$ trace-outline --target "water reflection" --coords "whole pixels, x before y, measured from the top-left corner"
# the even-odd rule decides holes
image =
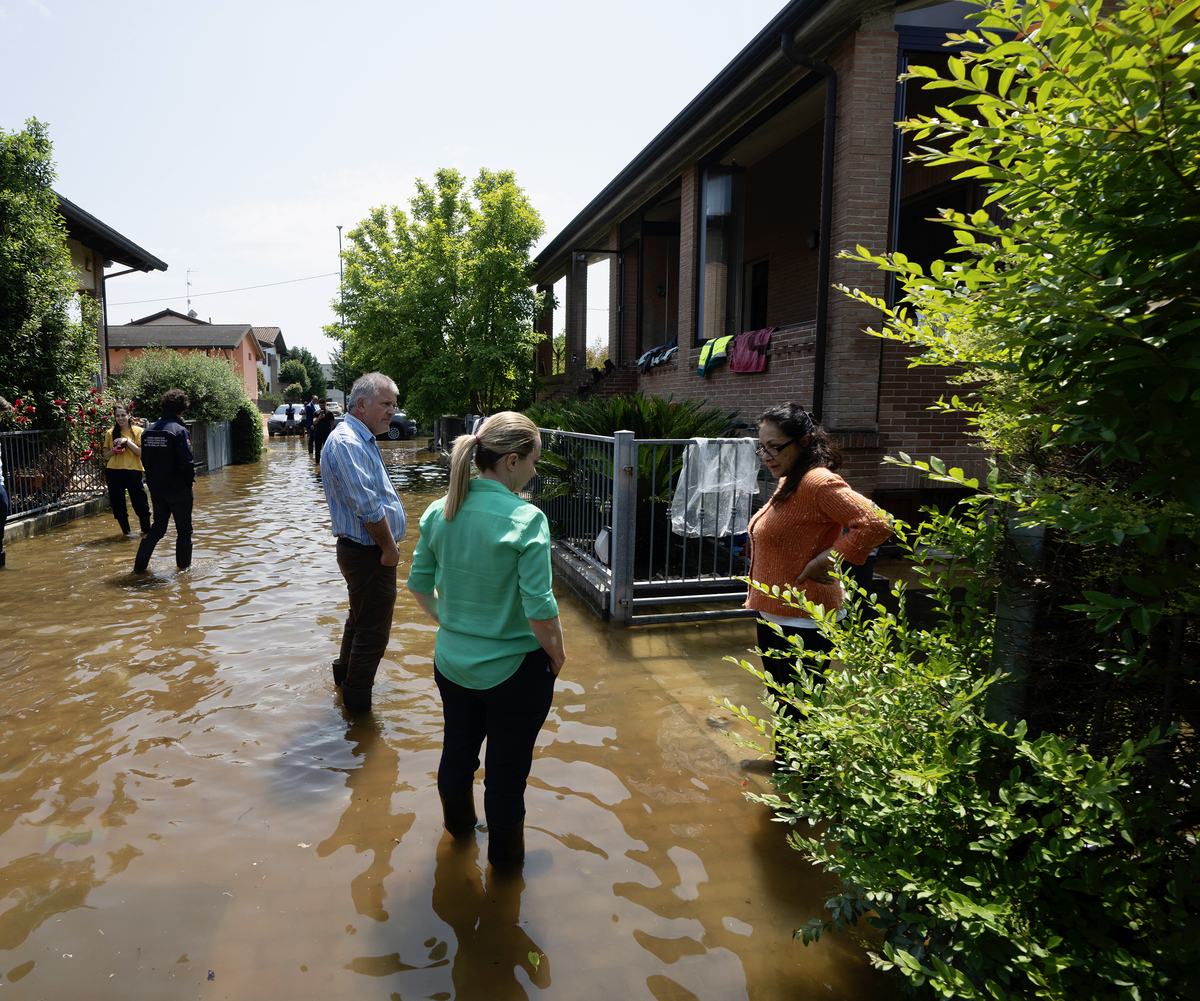
[[[347,720],[328,679],[346,605],[317,470],[298,439],[271,441],[263,464],[226,469],[197,481],[194,566],[177,573],[169,546],[144,579],[129,576],[135,546],[112,536],[109,518],[101,514],[11,546],[0,588],[0,971],[30,997],[84,996],[101,1001],[207,995],[209,970],[221,997],[458,998],[829,998],[888,997],[887,989],[849,936],[830,936],[806,950],[790,932],[820,913],[834,883],[801,863],[765,810],[744,800],[748,779],[735,768],[713,695],[749,705],[757,694],[752,680],[720,659],[754,643],[744,621],[628,630],[600,623],[568,592],[558,589],[570,658],[536,751],[527,799],[527,860],[519,876],[505,881],[481,859],[483,835],[462,845],[443,835],[435,782],[442,723],[432,672],[433,628],[402,591],[372,718]],[[410,442],[380,443],[414,527],[400,549],[407,564],[422,511],[444,488],[445,470]]]

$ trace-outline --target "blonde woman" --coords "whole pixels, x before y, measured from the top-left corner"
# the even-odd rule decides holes
[[[128,407],[117,403],[114,409],[114,427],[106,431],[102,454],[108,461],[105,474],[112,511],[123,533],[127,535],[131,532],[125,498],[126,491],[139,521],[142,534],[148,533],[151,525],[149,504],[143,484],[143,465],[141,459],[141,444],[143,429],[132,421]]]
[[[537,427],[522,414],[504,412],[489,417],[476,433],[459,437],[453,445],[449,492],[424,512],[407,585],[425,612],[438,624],[435,651],[435,679],[443,699],[444,745],[437,776],[446,829],[455,837],[469,834],[477,821],[472,786],[482,742],[487,737],[484,806],[489,835],[488,860],[495,866],[523,860],[524,793],[536,738],[551,706],[554,682],[565,661],[563,638],[552,586],[549,529],[544,513],[517,495],[533,476],[542,449]],[[471,480],[472,461],[481,475]]]

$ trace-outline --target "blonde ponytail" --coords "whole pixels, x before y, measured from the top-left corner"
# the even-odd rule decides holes
[[[452,521],[469,491],[471,460],[482,472],[491,469],[508,454],[515,454],[522,458],[527,457],[540,440],[537,426],[523,414],[507,411],[498,413],[486,419],[477,434],[464,434],[455,439],[451,452],[449,486],[443,509],[444,520]]]

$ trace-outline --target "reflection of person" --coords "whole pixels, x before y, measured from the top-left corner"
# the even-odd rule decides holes
[[[145,572],[156,544],[165,536],[169,520],[174,517],[177,536],[176,549],[176,563],[180,570],[190,567],[192,552],[192,523],[194,468],[189,433],[180,418],[189,405],[189,399],[182,389],[169,389],[162,396],[162,416],[141,434],[141,458],[153,506],[153,521],[148,534],[143,537],[135,559],[134,572]]]
[[[454,443],[448,494],[425,510],[408,585],[421,606],[439,626],[435,644],[435,679],[442,696],[445,730],[438,780],[446,828],[453,834],[468,834],[476,820],[472,788],[481,744],[487,738],[484,803],[489,833],[488,858],[494,864],[515,863],[523,858],[524,795],[534,743],[551,705],[554,681],[566,660],[558,609],[553,593],[548,522],[543,512],[516,496],[534,474],[542,446],[536,426],[525,416],[507,411],[488,418],[478,434],[460,436]],[[471,459],[482,473],[479,479],[470,480]]]
[[[457,947],[454,955],[451,977],[459,998],[487,998],[496,1001],[526,1001],[528,996],[516,976],[516,969],[521,968],[530,981],[541,990],[547,989],[551,982],[549,959],[529,936],[520,921],[521,897],[525,884],[520,872],[501,868],[481,873],[476,861],[477,847],[444,840],[437,848],[432,903],[435,914],[453,929]],[[538,956],[537,966],[531,961],[531,956]]]
[[[309,454],[312,455],[314,450],[314,423],[317,410],[318,397],[314,394],[311,399],[304,407],[304,425],[306,429],[307,437],[307,446]]]
[[[139,521],[142,534],[150,532],[150,511],[142,480],[141,443],[143,429],[133,424],[127,408],[122,403],[114,406],[114,427],[106,432],[102,453],[108,464],[105,470],[109,498],[113,514],[124,534],[131,534],[125,498],[126,491]]]
[[[313,433],[315,449],[315,461],[319,466],[321,459],[321,452],[330,434],[333,430],[336,422],[333,413],[327,409],[327,401],[322,400],[314,424]]]
[[[0,567],[4,567],[6,562],[6,556],[3,546],[4,532],[8,515],[10,511],[10,502],[4,482],[3,457],[0,451]],[[10,402],[0,395],[0,413],[13,409]]]
[[[828,610],[840,608],[845,598],[840,584],[831,573],[835,553],[848,563],[863,564],[873,549],[891,536],[890,522],[866,498],[854,492],[836,472],[841,467],[841,454],[828,433],[794,402],[773,407],[759,417],[759,454],[771,474],[781,479],[770,501],[751,518],[749,528],[751,551],[750,579],[767,585],[792,586],[812,602]],[[787,636],[801,636],[806,650],[828,653],[832,643],[817,630],[815,621],[806,612],[751,587],[745,606],[759,611],[758,646],[764,651],[763,668],[782,684],[796,676],[797,666]],[[769,624],[781,626],[783,636],[775,632]]]
[[[396,409],[397,385],[385,375],[377,372],[362,376],[353,384],[346,419],[327,437],[321,474],[330,512],[332,532],[337,538],[337,562],[349,590],[349,607],[338,659],[332,666],[335,685],[341,687],[344,707],[355,712],[371,709],[371,692],[377,668],[388,643],[396,596],[396,568],[399,558],[397,543],[406,534],[405,512],[388,475],[374,436],[386,430]]]

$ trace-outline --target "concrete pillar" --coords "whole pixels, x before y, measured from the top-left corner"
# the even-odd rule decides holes
[[[609,256],[609,290],[608,303],[609,317],[608,340],[608,357],[616,366],[619,355],[620,340],[623,335],[620,321],[621,317],[619,311],[621,270],[618,256],[614,254]],[[607,249],[620,250],[620,225],[616,224],[610,228]]]
[[[858,243],[879,254],[887,250],[890,214],[897,38],[890,15],[870,21],[842,43],[828,59],[838,75],[838,118],[835,145],[831,283],[862,289],[880,298],[886,293],[885,275],[872,266],[837,258],[839,251],[853,251]],[[823,423],[833,431],[877,431],[881,341],[862,332],[868,326],[878,329],[881,323],[880,311],[864,306],[833,290],[829,299]]]

